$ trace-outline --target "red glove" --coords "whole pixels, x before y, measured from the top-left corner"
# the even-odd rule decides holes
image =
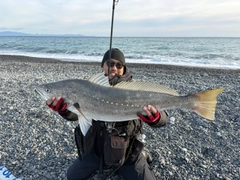
[[[143,121],[147,123],[154,123],[158,121],[161,117],[161,114],[157,111],[156,113],[151,115],[151,116],[144,115],[140,113],[137,113],[137,116]]]
[[[60,114],[65,114],[67,111],[67,103],[64,103],[64,102],[63,98],[60,98],[57,104],[55,105],[57,106],[55,106],[51,104],[52,105],[47,105],[48,107],[57,112]]]

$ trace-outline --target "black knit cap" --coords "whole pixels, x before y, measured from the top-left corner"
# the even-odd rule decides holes
[[[125,58],[123,52],[121,51],[117,48],[112,48],[111,53],[111,59],[115,59],[119,61],[125,66]],[[109,49],[104,55],[102,61],[102,62],[101,66],[102,68],[105,61],[110,59],[109,56]]]

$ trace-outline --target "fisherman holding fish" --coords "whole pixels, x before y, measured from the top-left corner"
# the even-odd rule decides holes
[[[151,161],[151,157],[146,150],[143,150],[144,144],[138,140],[138,137],[142,132],[143,121],[152,127],[161,127],[165,125],[168,119],[168,114],[164,111],[157,111],[156,107],[149,105],[143,107],[145,114],[137,113],[138,119],[134,119],[130,121],[114,122],[108,122],[96,120],[93,119],[91,125],[86,133],[82,133],[78,125],[75,129],[75,137],[77,148],[78,148],[79,158],[75,160],[72,166],[68,169],[67,176],[68,180],[81,180],[90,178],[98,169],[100,173],[107,167],[113,167],[113,171],[109,176],[116,172],[122,176],[125,180],[141,180],[145,179],[152,180],[156,179],[153,173],[149,168],[147,160]],[[132,82],[132,76],[126,66],[124,54],[118,48],[113,48],[111,52],[111,58],[109,58],[109,51],[106,52],[103,57],[101,66],[105,76],[108,76],[110,85],[114,86],[122,81]],[[73,112],[68,109],[63,97],[59,97],[53,96],[45,102],[53,110],[58,112],[61,116],[67,120],[72,121],[78,120],[78,116]],[[77,104],[74,105],[80,111],[81,107]]]

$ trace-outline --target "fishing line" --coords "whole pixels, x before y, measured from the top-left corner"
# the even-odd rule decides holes
[[[118,4],[119,0],[113,0],[112,11],[111,27],[110,35],[110,39],[109,54],[108,69],[108,78],[110,74],[110,62],[111,58],[112,44],[113,30],[114,16],[115,6]]]

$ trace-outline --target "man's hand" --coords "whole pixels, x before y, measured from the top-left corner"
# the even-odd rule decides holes
[[[59,113],[60,114],[65,114],[67,111],[67,105],[68,104],[64,103],[64,101],[62,97],[56,97],[54,96],[52,97],[46,101],[46,105],[53,110]]]
[[[137,113],[137,116],[143,121],[147,123],[154,123],[158,121],[161,117],[160,113],[158,112],[156,108],[151,105],[147,105],[149,106],[144,106],[143,109],[145,111],[146,115],[140,114],[142,113]]]

